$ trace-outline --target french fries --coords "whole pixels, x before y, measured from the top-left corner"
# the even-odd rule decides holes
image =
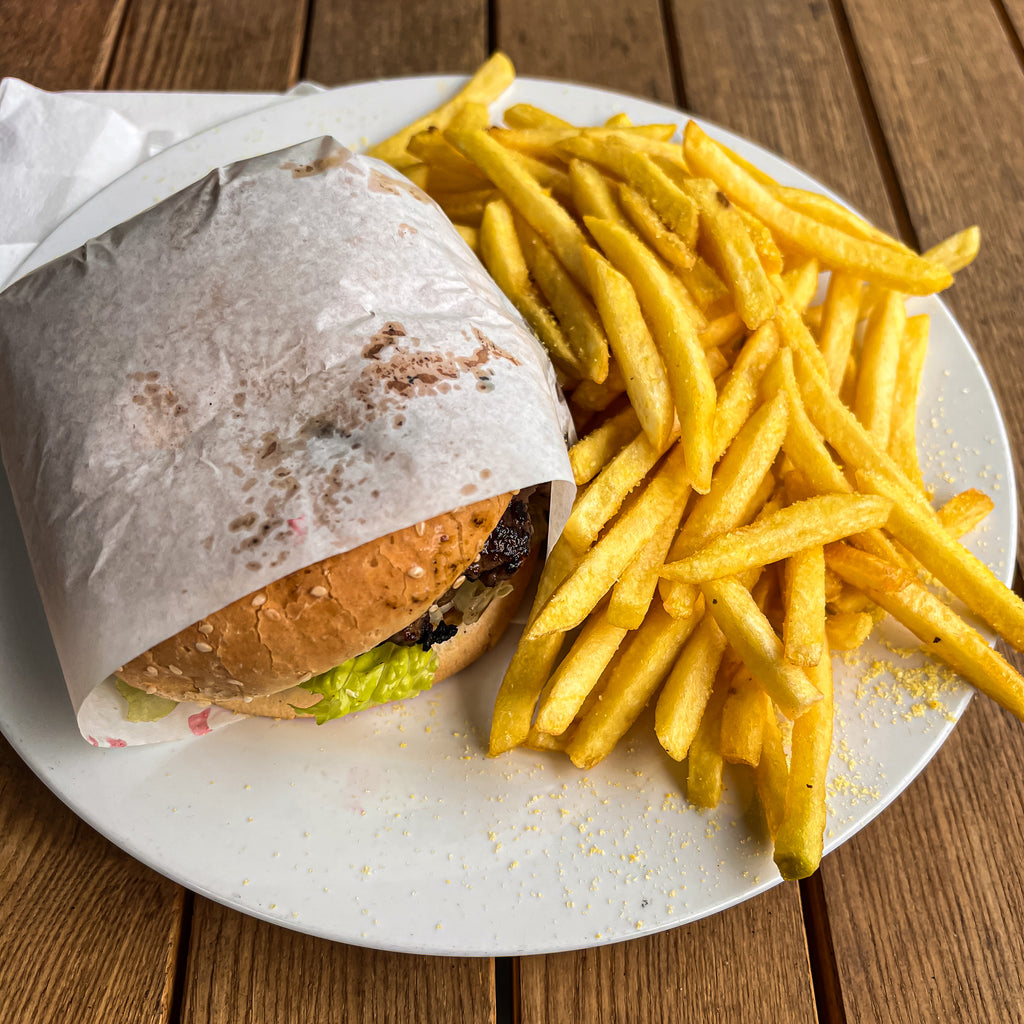
[[[543,570],[528,624],[496,697],[489,751],[494,756],[524,745],[589,769],[607,757],[649,704],[654,704],[654,736],[671,759],[685,762],[686,796],[697,807],[715,807],[730,772],[751,772],[784,879],[813,874],[822,856],[833,720],[832,653],[857,651],[886,613],[905,624],[929,652],[1023,719],[1024,679],[921,578],[927,573],[1018,649],[1024,650],[1024,604],[958,542],[992,510],[992,499],[972,488],[934,509],[917,456],[916,409],[928,337],[928,316],[907,314],[907,297],[941,291],[978,253],[979,232],[967,227],[922,255],[829,198],[777,182],[690,122],[675,142],[676,125],[636,125],[620,114],[597,126],[580,126],[526,103],[507,107],[502,125],[491,124],[484,108],[512,79],[507,59],[497,55],[453,100],[372,150],[409,174],[445,209],[548,350],[584,435],[568,454],[579,493],[568,522]],[[812,305],[823,281],[825,301]]]

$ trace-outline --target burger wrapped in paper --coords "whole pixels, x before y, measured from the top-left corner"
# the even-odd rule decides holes
[[[432,200],[391,169],[325,138],[223,168],[18,281],[0,295],[0,435],[4,461],[58,655],[83,735],[101,746],[146,743],[206,731],[243,713],[325,720],[373,704],[408,696],[468,664],[497,639],[522,591],[546,527],[557,535],[574,495],[565,444],[571,425],[550,365],[537,341]]]

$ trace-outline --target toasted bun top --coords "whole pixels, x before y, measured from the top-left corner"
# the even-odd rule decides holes
[[[240,599],[188,627],[126,664],[117,674],[130,685],[176,700],[199,700],[257,697],[282,691],[334,667],[385,640],[423,614],[472,563],[513,497],[506,493],[436,517],[304,568]]]
[[[434,647],[439,663],[433,682],[438,683],[470,665],[497,643],[517,610],[530,584],[537,554],[535,551],[511,579],[512,592],[493,599],[478,619],[471,624],[461,623],[455,636]],[[311,693],[299,686],[269,696],[214,700],[215,704],[245,715],[286,719],[301,717],[294,708],[312,707],[321,699],[319,694]]]

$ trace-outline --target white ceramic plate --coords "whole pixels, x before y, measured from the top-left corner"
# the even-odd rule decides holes
[[[680,767],[658,751],[647,720],[640,723],[609,759],[588,773],[576,770],[562,757],[521,750],[491,761],[484,754],[490,707],[515,637],[465,675],[412,702],[371,711],[327,726],[251,720],[194,741],[122,750],[95,750],[80,738],[69,706],[6,486],[0,496],[0,727],[38,775],[79,815],[136,858],[199,893],[266,920],[324,937],[366,946],[419,953],[493,955],[545,953],[637,937],[700,918],[748,898],[780,881],[743,776],[730,774],[723,803],[715,812],[700,813],[686,804]],[[25,271],[65,252],[223,164],[327,133],[352,146],[383,137],[455,90],[460,78],[424,78],[350,86],[259,111],[180,144],[129,173],[77,211],[34,253]],[[854,666],[837,665],[837,730],[830,784],[829,851],[862,827],[900,793],[940,747],[970,698],[966,689],[925,672],[905,672],[908,662],[877,644]],[[995,399],[968,342],[939,299],[912,303],[932,316],[932,337],[919,420],[924,465],[940,499],[966,486],[981,486],[997,504],[974,547],[1008,582],[1016,533],[1014,485],[1007,440]],[[637,122],[683,119],[663,106],[589,88],[521,78],[502,102],[532,101],[579,123],[597,123],[623,109]],[[795,167],[737,137],[723,133],[726,143],[786,183],[821,188]],[[896,682],[888,663],[898,665],[904,681]]]

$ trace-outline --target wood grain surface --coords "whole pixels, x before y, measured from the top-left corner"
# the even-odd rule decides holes
[[[76,817],[25,767],[5,739],[0,738],[0,924],[0,1024],[73,1021],[164,1022],[170,1013],[185,895],[182,889],[124,854]]]
[[[240,1020],[257,1024],[356,1024],[383,1021],[413,1021],[429,1024],[458,1021],[482,1024],[493,1020],[495,1000],[493,962],[487,958],[469,959],[413,956],[369,950],[313,938],[250,918],[204,899],[197,899],[192,921],[181,1024],[235,1024]]]
[[[257,921],[185,891],[136,863],[72,815],[0,741],[0,1024],[30,1021],[262,1022],[421,1021],[617,1022],[650,1020],[879,1022],[1024,1021],[1024,780],[1024,728],[1004,713],[979,699],[921,778],[881,817],[829,858],[811,884],[790,884],[694,925],[608,947],[515,961],[416,957],[330,943]],[[0,0],[0,71],[51,89],[286,89],[301,77],[331,85],[391,75],[469,71],[496,45],[508,51],[520,73],[589,83],[684,106],[779,152],[837,190],[883,226],[925,246],[971,222],[983,227],[983,253],[947,297],[995,383],[1021,471],[1024,441],[1019,268],[1023,93],[1022,0],[904,0],[677,0],[576,4],[566,0],[431,0],[417,4],[339,0]]]

